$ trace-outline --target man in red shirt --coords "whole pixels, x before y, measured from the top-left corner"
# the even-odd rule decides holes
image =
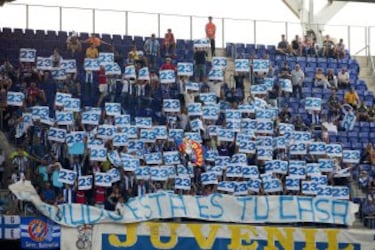
[[[214,56],[215,56],[215,43],[216,25],[212,22],[212,18],[210,15],[208,18],[209,22],[207,23],[205,27],[206,37],[210,40],[211,48],[211,55]]]
[[[165,49],[166,55],[167,56],[169,55],[169,51],[171,47],[172,49],[174,57],[176,54],[176,44],[174,36],[171,29],[168,29],[164,36],[163,45]]]
[[[172,62],[171,58],[169,57],[168,56],[165,60],[165,63],[161,65],[160,70],[172,70],[176,71],[177,70],[175,65]]]
[[[104,66],[100,66],[100,68],[98,72],[98,86],[100,94],[100,95],[97,106],[100,107],[102,101],[107,94],[108,90],[108,87],[106,74]]]

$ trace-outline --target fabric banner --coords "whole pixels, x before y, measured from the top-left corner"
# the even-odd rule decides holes
[[[57,223],[67,226],[77,226],[85,224],[110,223],[131,223],[145,221],[180,217],[201,220],[221,222],[252,223],[264,223],[268,222],[275,223],[307,222],[352,225],[355,219],[355,214],[358,210],[358,205],[346,200],[337,200],[330,198],[303,196],[234,196],[217,193],[207,196],[178,195],[166,192],[154,193],[143,196],[132,198],[118,211],[114,212],[86,205],[76,204],[66,204],[55,206],[42,202],[36,191],[29,181],[23,181],[8,186],[18,199],[32,201],[40,212]]]
[[[48,219],[43,217],[21,217],[21,247],[24,249],[49,249],[58,248],[60,243],[60,226],[54,223]]]
[[[311,250],[324,249],[346,249],[365,250],[374,249],[374,232],[370,230],[357,230],[353,229],[349,230],[332,228],[310,228],[257,226],[238,224],[229,224],[167,223],[148,222],[124,225],[106,224],[95,225],[91,230],[86,230],[86,234],[92,237],[81,237],[82,233],[75,228],[62,227],[61,244],[61,250],[76,249],[79,244],[83,245],[92,245],[92,250],[96,250],[149,249],[213,249],[217,250],[236,249],[254,249],[258,250],[269,249],[284,249],[288,250],[297,249]]]

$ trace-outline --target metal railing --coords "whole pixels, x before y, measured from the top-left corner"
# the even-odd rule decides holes
[[[38,5],[30,5],[19,3],[9,3],[0,8],[0,27],[6,27],[28,29],[57,30],[100,33],[117,34],[147,37],[154,33],[159,37],[163,37],[164,32],[171,27],[177,39],[198,39],[204,37],[204,27],[207,21],[207,16],[201,16],[140,12],[136,12],[124,10],[69,7]],[[296,34],[303,35],[303,29],[301,24],[282,21],[240,19],[224,17],[214,17],[214,22],[217,27],[217,47],[225,48],[226,43],[244,43],[276,45],[280,40],[280,34],[286,34],[288,41],[292,40]],[[360,26],[330,25],[312,24],[318,30],[323,30],[323,35],[327,34],[336,39],[343,38],[347,48],[352,53],[370,44],[373,40],[369,31],[374,27]],[[362,51],[362,55],[375,54],[369,49]],[[13,18],[16,11],[18,18]]]

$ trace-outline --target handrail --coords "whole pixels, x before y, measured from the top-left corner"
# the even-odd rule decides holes
[[[352,55],[355,56],[359,54],[359,53],[365,50],[370,46],[366,45],[365,46],[355,53]]]

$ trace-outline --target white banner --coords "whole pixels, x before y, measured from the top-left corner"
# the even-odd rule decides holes
[[[166,219],[176,217],[209,220],[225,222],[250,223],[262,223],[267,222],[280,223],[303,222],[332,223],[336,224],[351,225],[355,219],[354,213],[358,211],[358,205],[346,200],[339,200],[315,197],[297,196],[253,196],[237,197],[218,193],[207,196],[191,196],[187,195],[181,196],[163,192],[150,194],[132,199],[118,212],[111,211],[79,204],[49,205],[41,201],[36,191],[29,181],[23,181],[9,186],[10,190],[20,199],[33,202],[37,209],[43,214],[59,224],[76,227],[83,224],[114,223],[131,223],[162,218]],[[95,183],[107,184],[105,175],[100,181],[96,174]],[[111,185],[109,176],[109,186]],[[151,207],[156,209],[149,209]]]

